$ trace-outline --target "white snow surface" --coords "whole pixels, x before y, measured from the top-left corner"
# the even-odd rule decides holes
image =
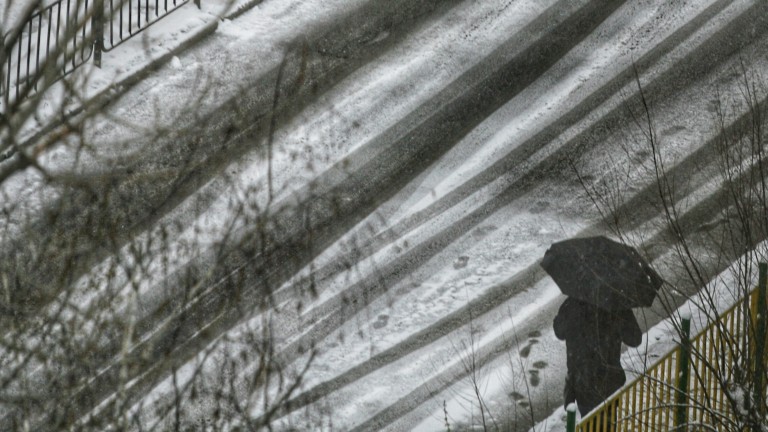
[[[284,199],[354,149],[366,144],[483,58],[510,33],[532,19],[555,1],[518,0],[508,9],[503,1],[465,2],[449,12],[450,18],[428,23],[390,51],[354,72],[278,131],[274,168],[277,199]],[[506,207],[489,216],[477,229],[459,236],[445,252],[428,262],[323,341],[305,382],[307,388],[332,378],[437,321],[537,261],[551,243],[578,234],[596,220],[594,213],[577,215],[561,210],[543,198],[558,198],[564,208],[581,197],[542,195],[522,198],[528,208]],[[636,57],[714,1],[685,2],[668,9],[664,0],[631,1],[601,26],[601,35],[575,47],[557,66],[466,136],[418,181],[413,193],[393,200],[378,216],[391,226],[434,203],[535,134],[610,79]],[[210,85],[216,89],[201,103],[212,106],[239,91],[231,71],[247,70],[258,75],[278,63],[287,46],[307,28],[327,22],[361,0],[268,0],[236,19],[220,21],[214,37],[200,48],[177,55],[159,72],[148,78],[95,122],[90,132],[97,145],[91,160],[77,170],[98,170],[101,158],[108,160],[156,124],[167,124],[187,106],[198,89]],[[479,318],[465,335],[452,333],[419,352],[365,377],[364,383],[337,391],[337,426],[358,424],[404,394],[393,388],[410,388],[453,368],[461,368],[468,349],[481,349],[501,339],[536,339],[536,347],[548,347],[527,358],[502,355],[485,367],[479,380],[484,394],[495,407],[510,404],[509,383],[526,376],[533,364],[540,375],[564,367],[564,355],[550,330],[535,336],[517,334],[516,328],[546,308],[556,307],[561,298],[553,283],[544,281]],[[96,94],[199,29],[222,18],[221,1],[203,0],[202,12],[190,4],[140,37],[106,54],[102,70],[87,65],[76,78],[87,80],[85,97]],[[229,180],[212,180],[209,186],[220,191],[220,199],[190,222],[171,248],[171,269],[201,254],[233,221],[233,201],[254,194],[263,202],[266,171],[262,159],[251,153],[226,168]],[[375,276],[377,268],[447,227],[460,215],[474,210],[495,196],[504,178],[465,199],[418,229],[403,235],[356,266],[355,270],[327,281],[293,326],[301,328],[303,319],[354,282]],[[463,380],[445,391],[414,429],[421,431],[444,430],[443,399],[452,422],[467,422],[475,411],[467,401],[470,385]],[[10,201],[34,189],[40,198],[27,202],[29,212],[57,193],[44,187],[34,170],[24,171],[3,184],[1,192]],[[637,358],[649,358],[667,349],[672,341],[668,326],[661,322],[644,336],[642,349],[626,351],[623,360],[629,369]],[[65,146],[47,155],[44,164],[54,170],[70,170],[75,159],[70,149]],[[97,294],[84,290],[110,267],[107,261],[83,278],[79,301],[86,305]],[[354,239],[344,238],[320,255],[314,265],[323,265],[345,249]],[[535,431],[560,430],[563,408]],[[260,327],[262,315],[228,333],[230,340],[251,327]],[[160,397],[171,388],[168,381],[154,389],[145,402]],[[142,281],[142,294],[153,288],[152,264]],[[57,106],[56,88],[43,106]],[[128,126],[108,121],[111,117],[132,119]],[[184,204],[167,218],[183,217]],[[166,113],[158,117],[154,107],[163,104]],[[734,12],[749,2],[734,2]],[[470,28],[479,19],[484,26]],[[214,356],[209,368],[216,369]]]
[[[503,282],[529,263],[534,263],[550,243],[578,233],[591,219],[573,220],[555,211],[516,214],[502,211],[485,223],[486,235],[463,235],[446,255],[455,257],[448,261],[436,260],[389,291],[395,294],[373,304],[365,312],[346,324],[325,341],[306,381],[307,388],[330,378],[373,355],[395,345],[417,329],[426,327],[494,285]],[[472,64],[485,53],[480,47],[491,46],[500,39],[498,24],[472,33],[472,43],[465,45],[452,35],[461,30],[460,25],[453,29],[424,28],[401,47],[369,64],[330,91],[321,101],[307,108],[301,117],[278,132],[281,147],[275,159],[279,196],[285,196],[351,150],[380,133]],[[617,34],[623,45],[583,43],[562,60],[563,64],[501,109],[453,149],[422,179],[417,193],[399,202],[387,218],[393,223],[427,207],[523,141],[627,65],[644,49],[663,37],[712,2],[691,3],[658,21],[665,3],[647,1],[624,6],[631,11],[616,14],[602,27],[604,32]],[[423,374],[425,360],[407,357],[391,368],[367,376],[365,383],[335,394],[335,403],[344,408],[336,413],[338,424],[357,424],[403,393],[387,390],[431,379]],[[355,281],[375,276],[376,264],[389,261],[453,220],[452,214],[466,213],[494,195],[475,194],[414,233],[403,236],[346,274],[322,287],[318,297],[304,310],[311,317],[313,305],[320,305]],[[490,340],[513,336],[516,322],[541,307],[553,307],[560,301],[552,284],[544,284],[531,294],[501,306],[489,316],[505,325],[491,326],[483,316],[489,330],[474,342],[480,347]],[[215,227],[225,226],[229,198],[222,198],[183,236],[191,242],[206,243],[200,232],[215,232]],[[501,359],[486,368],[484,389],[490,396],[501,391],[524,367],[515,366],[509,373],[511,359]],[[455,334],[428,349],[436,373],[457,365]],[[263,162],[254,158],[253,163],[237,162],[230,171],[237,173],[240,191],[264,181]],[[447,402],[452,422],[466,420],[472,409],[461,411],[466,388],[460,384],[451,390],[458,395]],[[523,6],[505,23],[510,29],[531,18],[520,10],[534,14],[543,4],[535,2],[519,2]],[[440,406],[417,430],[440,430],[443,426]],[[549,370],[563,367],[563,353],[545,351]],[[320,256],[315,265],[320,265],[346,247],[343,239]],[[467,268],[456,272],[452,263],[461,255],[471,256]],[[552,346],[553,335],[549,332],[539,335],[541,346]],[[300,161],[312,162],[312,170],[295,162],[295,153],[308,152]],[[452,14],[481,13],[475,2],[469,10],[459,7]],[[241,35],[227,23],[219,31],[228,37]],[[359,333],[367,343],[348,342]],[[243,326],[258,326],[261,315]],[[449,55],[440,44],[450,44],[453,48]],[[402,376],[388,376],[389,370],[397,370]],[[482,135],[482,146],[473,146]],[[452,20],[431,24],[439,27]],[[642,31],[653,25],[654,33]],[[259,27],[266,35],[269,26]],[[340,339],[348,340],[338,349]],[[404,92],[411,96],[403,101]],[[395,58],[410,60],[393,62]]]

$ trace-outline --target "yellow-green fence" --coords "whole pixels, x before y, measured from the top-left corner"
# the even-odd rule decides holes
[[[764,262],[760,267],[760,282],[757,288],[722,314],[693,338],[689,337],[690,320],[683,319],[680,326],[681,340],[678,347],[657,361],[636,379],[613,395],[601,406],[584,417],[579,424],[575,424],[575,410],[569,409],[567,432],[609,432],[691,430],[741,430],[751,414],[762,413],[765,392],[766,292],[766,275],[768,267]]]

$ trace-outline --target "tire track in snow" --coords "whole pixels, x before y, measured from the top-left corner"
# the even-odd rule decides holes
[[[392,274],[409,270],[401,268],[397,269],[397,266],[393,266]],[[538,180],[538,177],[533,177],[526,183],[530,184]],[[334,312],[323,312],[322,315],[327,316],[334,316]],[[442,247],[427,247],[427,250],[440,250]],[[332,328],[338,324],[333,324],[329,326]],[[459,232],[463,229],[460,229],[455,232]],[[338,304],[336,308],[338,310]],[[323,309],[327,311],[329,309]],[[333,319],[338,319],[337,317]],[[323,330],[324,332],[328,330]],[[450,239],[447,240],[450,241]],[[679,71],[674,71],[677,72]],[[344,320],[339,320],[342,321]]]
[[[531,177],[530,177],[526,183],[529,184],[535,183],[537,181],[541,179],[535,175]],[[324,313],[322,314],[328,316],[333,316],[333,312],[331,312],[326,313],[328,314]],[[680,71],[676,70],[674,72],[670,72],[670,74],[674,74]],[[321,333],[328,331],[326,330],[321,330]],[[698,73],[702,73],[701,69],[700,71],[699,69]],[[330,326],[331,327],[335,327],[335,324]],[[712,43],[714,44],[718,43],[716,41]],[[439,247],[434,249],[438,251]],[[392,271],[397,272],[397,269]],[[708,50],[709,47],[704,48]],[[402,268],[399,270],[403,270]],[[395,269],[395,267],[392,268]],[[426,248],[429,249],[431,248]]]
[[[390,150],[407,142],[421,144],[397,148],[396,154],[383,157],[379,154],[370,159],[368,154],[350,164],[353,171],[388,173],[396,166],[395,174],[384,175],[374,187],[368,185],[364,175],[356,174],[307,203],[301,211],[293,212],[294,218],[284,221],[282,229],[289,234],[272,242],[280,249],[269,256],[262,265],[266,268],[282,268],[280,272],[272,271],[268,276],[267,286],[274,286],[290,272],[284,268],[288,258],[299,250],[307,250],[302,231],[305,210],[319,216],[319,222],[315,222],[315,247],[329,241],[323,238],[334,239],[342,232],[341,227],[350,225],[338,223],[343,219],[334,210],[338,210],[339,204],[333,197],[355,195],[368,197],[352,200],[356,205],[341,212],[348,212],[352,223],[373,210],[383,198],[398,190],[451,146],[445,144],[457,141],[453,137],[461,136],[488,113],[496,108],[546,70],[616,7],[622,3],[615,1],[581,2],[575,14],[569,15],[562,9],[551,9],[544,18],[562,20],[562,25],[556,30],[567,30],[565,34],[550,33],[542,21],[538,23],[539,38],[526,44],[528,48],[507,63],[509,69],[500,71],[494,76],[466,90],[463,81],[443,92],[419,113],[380,138]],[[167,374],[182,359],[187,359],[214,336],[232,326],[243,316],[242,311],[249,308],[239,303],[236,310],[231,310],[230,300],[216,290],[229,291],[217,286],[200,297],[175,318],[163,319],[160,328],[153,328],[151,320],[142,320],[142,325],[153,330],[151,336],[134,348],[136,363],[153,370],[152,364],[145,359],[148,352],[151,359],[173,357],[173,361],[163,367]],[[110,367],[98,375],[92,386],[103,395],[93,395],[81,400],[100,401],[112,382],[117,382],[120,368]],[[242,270],[253,258],[244,258],[237,264],[227,264],[227,272],[242,278]],[[478,107],[475,117],[467,116],[464,110],[468,107]],[[251,279],[247,282],[263,287],[265,282]],[[267,290],[257,288],[251,291],[257,296]],[[312,257],[304,253],[299,262],[305,262]],[[198,323],[204,323],[205,333],[199,333]],[[484,76],[486,72],[475,68],[472,72]],[[145,377],[158,375],[147,371]],[[199,341],[190,344],[191,338]]]
[[[111,191],[105,195],[118,200],[114,204],[126,212],[114,211],[116,215],[130,221],[127,233],[109,240],[109,247],[104,247],[104,238],[93,238],[90,234],[78,240],[78,245],[83,251],[69,274],[80,275],[96,261],[156,222],[165,214],[177,206],[181,200],[198,190],[222,166],[241,153],[266,130],[265,121],[259,121],[271,105],[270,92],[261,92],[261,88],[270,88],[278,71],[276,67],[256,80],[263,85],[254,85],[254,96],[243,104],[239,101],[229,101],[203,126],[207,128],[200,142],[214,142],[218,145],[198,150],[204,155],[205,161],[195,165],[156,193],[148,195],[141,181],[152,182],[152,178],[140,175],[133,175],[130,168],[114,171],[113,175],[121,180],[107,183]],[[294,115],[292,103],[305,102],[315,97],[314,91],[329,87],[393,43],[405,38],[412,29],[456,4],[459,0],[425,0],[417,2],[398,0],[385,4],[373,1],[349,13],[345,19],[315,30],[315,34],[308,37],[317,41],[317,48],[325,53],[315,66],[317,86],[308,86],[297,94],[290,94],[279,102],[282,116]],[[95,188],[86,185],[85,191],[77,190],[75,196],[49,204],[47,210],[59,215],[56,228],[73,234],[85,230],[91,233],[92,226],[99,226],[103,221],[96,222],[107,204],[91,205]],[[91,358],[101,357],[107,366],[88,384],[96,393],[71,402],[82,407],[78,411],[88,410],[102,399],[109,385],[119,379],[119,372],[111,361],[113,353],[119,352],[120,342],[116,340]],[[157,330],[171,340],[194,334],[176,321],[167,319],[168,309],[162,309],[151,319],[139,322],[146,334]],[[28,274],[36,280],[45,279],[47,274],[61,274],[61,267],[73,264],[52,257]],[[243,106],[255,110],[256,122],[233,126],[229,111],[240,112]],[[147,157],[161,164],[174,154],[188,150],[190,143],[183,147],[173,141],[174,152],[166,152],[162,149],[154,149],[161,157]],[[26,238],[24,243],[2,249],[19,260],[23,254],[18,248],[34,247],[34,241]],[[395,34],[382,43],[374,43],[370,40],[383,29],[391,31]],[[148,348],[156,357],[167,355],[167,346],[161,345]],[[27,285],[38,286],[24,281],[14,293],[24,297]],[[297,60],[286,67],[290,72],[299,68]],[[35,231],[35,223],[44,223],[38,220],[31,223],[26,229]],[[236,126],[243,131],[232,137],[232,129]],[[39,232],[48,233],[55,228],[46,226]],[[8,414],[1,422],[11,422],[13,414]],[[83,216],[83,209],[97,216],[91,217]],[[201,261],[197,263],[204,269],[207,263]],[[239,107],[234,110],[225,109],[234,105]],[[332,203],[325,202],[325,207],[333,207]],[[331,55],[343,51],[343,56]],[[350,33],[348,27],[356,29]]]
[[[319,204],[313,196],[305,207],[317,214],[325,214],[314,228],[334,233],[327,235],[315,231],[313,247],[321,249],[371,212],[442,155],[469,130],[551,66],[623,2],[611,1],[583,1],[575,5],[564,0],[557,5],[569,5],[567,9],[553,7],[536,22],[534,29],[540,37],[524,44],[526,48],[495,68],[491,75],[484,68],[476,67],[413,113],[410,117],[376,139],[377,145],[369,144],[364,147],[377,149],[379,153],[371,155],[363,150],[341,164],[353,174],[319,195],[321,200],[336,196],[352,197],[352,205],[338,213],[326,210],[342,204]],[[236,324],[244,314],[228,309],[229,301],[221,294],[228,291],[220,286],[215,286],[175,318],[176,324],[169,324],[161,331],[156,330],[150,339],[134,348],[134,352],[143,352],[142,345],[153,347],[170,347],[171,351],[163,354],[173,358],[173,363],[193,356],[214,336]],[[283,251],[264,257],[270,263],[259,263],[265,268],[281,268],[282,275],[268,275],[269,281],[249,280],[256,287],[275,286],[302,267],[294,265],[294,270],[286,272],[286,263],[292,263],[289,257],[306,248],[304,241],[290,238],[292,229],[284,228],[290,237],[272,242]],[[248,310],[249,297],[268,291],[263,288],[248,288],[236,308]],[[280,355],[286,359],[295,357],[302,349],[302,340],[284,349]],[[202,336],[195,327],[178,331],[184,322],[205,323],[206,332]],[[284,221],[283,227],[302,227],[303,212],[296,211],[298,220]],[[339,325],[325,320],[325,325],[315,327],[316,332],[327,333]],[[163,374],[158,372],[146,375],[153,378],[134,384],[144,390],[154,378]],[[239,265],[229,265],[229,269],[247,266],[251,258]],[[162,368],[167,374],[173,366],[163,364]],[[561,23],[554,30],[551,26],[553,19]],[[337,176],[337,171],[325,174],[331,179]],[[315,212],[314,206],[327,208],[319,212]],[[370,173],[376,173],[373,186]],[[467,79],[474,84],[467,87]],[[184,342],[175,342],[181,336]],[[158,366],[146,365],[152,370]]]
[[[441,94],[442,102],[431,100],[423,109],[430,114],[418,113],[414,117],[422,122],[413,125],[413,119],[396,128],[409,131],[394,141],[391,136],[402,134],[401,130],[391,131],[378,139],[392,149],[407,143],[419,142],[425,147],[406,153],[402,147],[397,148],[396,157],[376,155],[377,159],[369,160],[368,155],[363,158],[365,165],[358,167],[354,161],[352,171],[385,173],[404,158],[415,165],[400,167],[397,175],[387,176],[384,182],[386,186],[374,188],[379,198],[373,204],[371,210],[381,203],[382,190],[388,190],[384,197],[394,193],[448,149],[445,142],[454,142],[468,130],[512,96],[527,86],[528,81],[513,79],[520,76],[533,80],[585,36],[623,2],[582,2],[577,9],[570,1],[572,15],[565,14],[562,9],[552,9],[538,22],[540,39],[528,44],[526,49],[488,79],[474,85],[467,92],[465,82],[459,82]],[[150,338],[135,348],[133,352],[143,352],[142,345],[146,345],[155,358],[172,356],[175,364],[178,360],[188,358],[214,335],[228,328],[241,318],[242,312],[226,310],[227,303],[222,294],[210,291],[201,298],[195,299],[194,310],[186,309],[183,318],[165,320],[163,329],[156,329]],[[205,335],[200,335],[195,328],[182,328],[185,322],[207,323]],[[107,383],[118,373],[106,371],[100,376],[98,388],[108,388]],[[298,247],[284,247],[283,244],[304,247],[300,241],[274,241],[286,250],[295,253]],[[365,183],[365,175],[357,174],[360,178],[345,182],[357,185],[351,188],[359,195],[362,191],[359,185]],[[269,258],[276,268],[288,261],[284,252]],[[555,29],[564,33],[551,33],[545,23],[550,25],[553,18],[561,19],[561,25]],[[178,338],[201,338],[190,349],[187,341],[179,343]],[[477,107],[477,114],[471,118],[465,114],[467,107]],[[357,213],[360,217],[360,200],[353,200]],[[333,221],[336,231],[341,224],[337,214]],[[289,351],[299,352],[300,344],[294,344]],[[475,68],[473,73],[485,76],[485,71]],[[157,348],[170,346],[172,351],[168,352]],[[327,193],[326,196],[349,195],[345,194]],[[286,225],[302,226],[295,221]],[[238,305],[238,309],[248,309],[248,306]],[[148,372],[146,376],[159,376]],[[272,280],[268,285],[277,286]],[[265,282],[253,281],[254,285]],[[223,292],[228,290],[215,287]],[[152,320],[142,320],[148,324]],[[257,296],[259,289],[254,290]]]
[[[292,87],[305,59],[289,51],[283,65],[276,65],[254,79],[247,79],[247,90],[218,107],[179,127],[183,136],[150,137],[140,158],[116,161],[105,172],[83,176],[57,176],[59,184],[45,188],[53,198],[47,196],[42,208],[24,216],[23,234],[10,239],[3,238],[0,253],[1,270],[17,283],[11,293],[11,305],[23,319],[32,316],[52,301],[58,293],[55,287],[68,286],[97,263],[155,224],[219,173],[224,166],[250,149],[265,136],[273,107],[273,88],[282,69],[281,97],[275,108],[282,121],[289,118],[310,101],[393,44],[405,37],[418,25],[460,2],[460,0],[395,0],[385,3],[370,1],[348,12],[336,22],[325,23],[303,35],[321,55],[310,58],[306,68],[314,72],[313,82],[297,90]],[[374,37],[383,31],[389,31],[393,35],[385,41],[374,42]],[[202,198],[201,209],[210,204],[216,196]],[[71,255],[60,252],[74,250]]]
[[[543,275],[536,264],[522,272],[520,280],[530,281],[523,285],[505,283],[492,288],[484,295],[462,310],[453,313],[428,328],[421,330],[396,346],[392,347],[333,379],[320,384],[297,397],[291,404],[292,411],[301,408],[326,396],[335,390],[356,380],[407,355],[456,330],[466,324],[468,317],[482,315],[493,309],[492,305],[508,299],[537,282]],[[687,157],[670,172],[671,176],[679,178],[693,177],[697,180],[686,184],[686,189],[680,192],[681,200],[710,177],[701,169],[708,163],[709,173],[717,173],[717,167],[712,165],[711,161],[715,146],[721,135],[709,141],[697,151]],[[462,233],[466,232],[487,216],[530,190],[521,190],[515,194],[493,203],[488,207],[479,209],[414,249],[424,249],[436,253]],[[636,215],[629,228],[643,223],[658,215],[652,211],[654,207],[652,203],[657,193],[655,186],[649,185],[620,208],[618,212]],[[681,221],[689,233],[713,217],[712,209],[717,208],[723,197],[722,190],[690,210]],[[389,264],[379,274],[389,275],[412,273],[424,260],[417,259],[421,254],[417,251],[415,255],[406,255],[397,263]],[[545,165],[529,171],[533,177],[521,183],[528,185],[535,185],[545,176],[538,173],[559,171]],[[347,319],[338,317],[337,308],[330,310],[323,308],[322,315],[341,322]],[[669,244],[671,240],[669,233],[660,233],[651,243]],[[401,407],[413,407],[414,403],[423,402],[409,398],[402,403]],[[605,232],[605,226],[595,226],[585,232]],[[384,287],[393,284],[386,276],[376,282],[383,282]],[[732,23],[732,30],[743,28],[744,22]],[[706,45],[701,48],[711,60],[710,47]],[[510,346],[493,348],[494,352],[509,349]],[[667,81],[667,87],[673,87],[681,83]],[[673,70],[670,74],[691,77]],[[455,382],[443,376],[440,380],[450,383]],[[345,291],[345,295],[355,298],[356,294]],[[380,426],[382,419],[371,421]],[[656,251],[650,254],[654,258],[660,252]],[[375,289],[375,284],[369,284],[369,289]],[[423,388],[415,394],[425,394]],[[370,298],[370,292],[361,290],[358,295],[365,291]],[[610,129],[601,124],[600,129]],[[357,284],[349,289],[359,289]],[[750,9],[745,16],[755,11]],[[636,213],[637,209],[648,210]],[[744,116],[739,122],[747,121]],[[716,37],[712,44],[718,44]],[[437,384],[431,382],[431,389]],[[729,130],[722,135],[731,134]]]
[[[536,157],[554,159],[541,149],[552,147],[558,137],[586,118],[595,108],[605,103],[612,103],[613,107],[587,131],[580,132],[585,137],[573,138],[559,147],[575,149],[599,132],[609,123],[619,123],[627,120],[621,100],[637,96],[632,68],[628,68],[590,94],[582,101],[550,125],[512,150],[509,154],[427,207],[384,229],[372,237],[363,233],[369,228],[360,228],[357,237],[361,242],[351,253],[340,256],[313,272],[313,280],[322,281],[348,269],[351,263],[359,262],[385,247],[393,241],[423,226],[437,215],[447,211],[479,190],[502,178],[508,184],[520,181],[520,177],[531,170],[529,161]],[[716,17],[731,2],[722,0],[715,3],[641,57],[636,63],[637,72],[641,75],[690,36],[705,23]],[[699,74],[707,69],[701,67],[688,70],[677,68],[668,70],[662,76],[654,77],[646,89],[651,93],[672,93],[680,87],[675,85],[677,76],[689,73]],[[691,56],[702,58],[712,56],[713,49],[721,39],[716,39]],[[617,96],[617,89],[625,88],[624,96]],[[753,8],[741,16],[746,17],[755,12]],[[515,43],[509,43],[499,50],[508,49]],[[731,31],[743,24],[732,24]],[[290,293],[286,294],[278,300],[286,300]],[[544,157],[536,154],[545,153]]]

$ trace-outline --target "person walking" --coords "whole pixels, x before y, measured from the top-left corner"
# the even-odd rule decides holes
[[[557,338],[566,342],[567,358],[567,374],[564,394],[565,398],[565,406],[575,401],[582,416],[588,413],[605,400],[625,383],[626,376],[620,362],[622,342],[631,347],[639,346],[642,339],[642,333],[635,317],[630,309],[607,310],[569,296],[562,304],[553,323],[554,331]]]

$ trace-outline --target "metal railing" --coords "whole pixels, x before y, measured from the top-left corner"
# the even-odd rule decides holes
[[[60,79],[84,64],[92,57],[96,66],[101,66],[101,54],[113,49],[181,7],[191,0],[58,0],[41,10],[34,13],[15,31],[3,36],[2,75],[0,82],[0,92],[7,107],[9,100],[18,100],[36,90],[40,79],[47,75],[50,82]],[[199,8],[201,0],[192,0]]]
[[[94,0],[103,4],[106,19],[102,51],[106,52],[111,50],[176,10],[191,0]],[[199,0],[195,2],[199,6]]]
[[[682,430],[696,426],[705,426],[703,430],[720,430],[722,425],[739,428],[739,420],[750,409],[763,411],[764,406],[765,384],[763,375],[765,371],[766,323],[766,276],[768,265],[760,264],[760,284],[743,299],[724,312],[694,338],[689,338],[690,320],[682,320],[680,332],[681,340],[677,348],[660,359],[636,379],[613,395],[600,406],[584,417],[579,424],[575,424],[575,410],[569,409],[567,431],[590,432],[659,431]]]
[[[36,90],[38,81],[50,71],[54,79],[60,79],[88,61],[93,50],[89,15],[92,7],[88,0],[60,0],[32,14],[20,28],[3,37],[3,78],[0,82],[0,90],[6,102],[12,97],[16,99]]]

